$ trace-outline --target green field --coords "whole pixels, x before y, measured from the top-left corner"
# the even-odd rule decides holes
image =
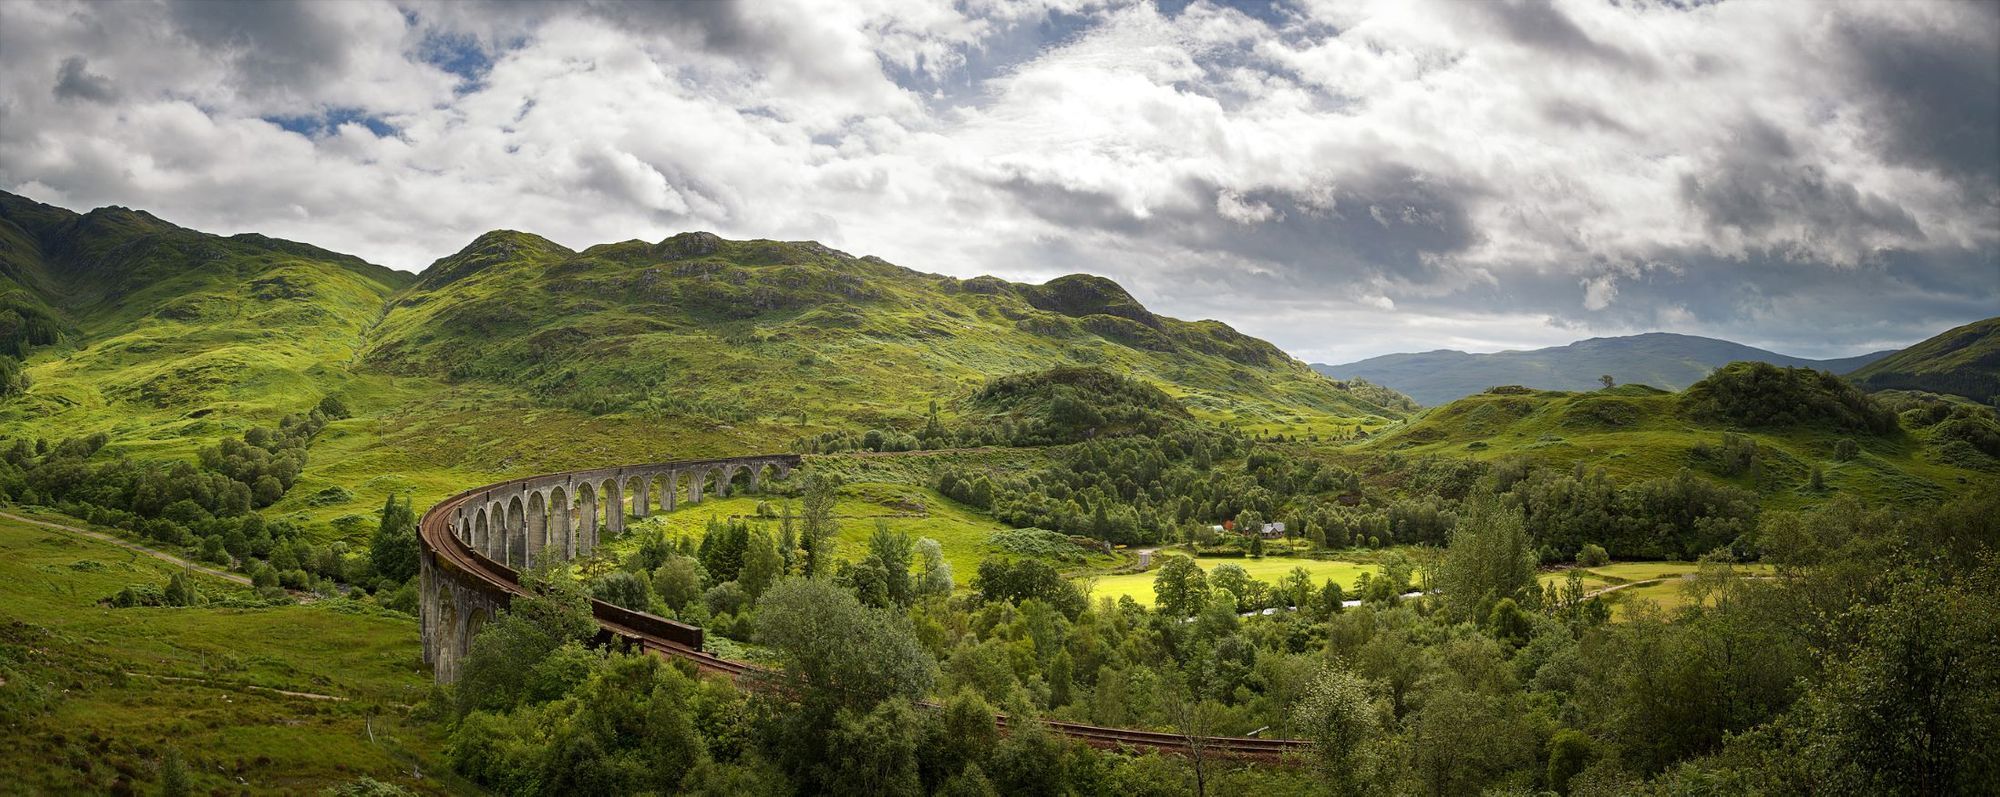
[[[926,488],[886,483],[859,483],[843,485],[835,507],[839,528],[835,552],[838,559],[856,561],[865,555],[867,542],[879,520],[915,539],[928,537],[939,542],[959,586],[966,586],[976,573],[979,562],[988,557],[1011,557],[989,544],[990,535],[1007,527],[982,513],[966,508]],[[699,541],[710,519],[742,518],[777,535],[779,522],[773,518],[756,516],[759,501],[769,501],[773,512],[779,511],[785,499],[775,497],[733,496],[679,507],[675,511],[632,522],[632,529],[661,528],[671,535],[687,535]],[[610,545],[621,556],[637,548],[638,535],[630,534]],[[1086,558],[1082,565],[1105,566],[1116,559],[1101,554]]]
[[[1378,572],[1378,566],[1346,561],[1268,557],[1260,559],[1236,558],[1201,558],[1196,560],[1206,572],[1222,564],[1235,564],[1244,568],[1251,578],[1275,585],[1296,567],[1304,567],[1311,575],[1316,585],[1330,579],[1341,584],[1344,590],[1351,590],[1361,574]],[[1092,599],[1130,597],[1142,605],[1152,606],[1154,601],[1153,585],[1157,573],[1148,571],[1097,577],[1089,580]]]
[[[122,779],[151,794],[162,752],[171,744],[184,754],[198,792],[277,791],[311,792],[365,775],[424,791],[441,790],[440,737],[407,719],[408,706],[423,699],[430,688],[414,618],[345,602],[263,608],[111,608],[98,602],[130,584],[163,584],[175,568],[161,561],[65,532],[0,519],[0,728],[0,777],[27,793],[107,793]],[[213,599],[248,591],[213,578],[197,577],[201,589]],[[323,696],[330,699],[284,695],[274,689]],[[414,764],[426,777],[409,777]]]

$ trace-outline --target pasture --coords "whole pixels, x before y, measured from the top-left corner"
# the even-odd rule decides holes
[[[1317,586],[1330,578],[1340,584],[1344,590],[1351,591],[1361,574],[1378,572],[1377,565],[1335,560],[1317,560],[1282,557],[1266,557],[1261,559],[1210,557],[1195,560],[1207,572],[1222,564],[1235,564],[1244,568],[1251,578],[1275,585],[1296,567],[1305,568]],[[1087,580],[1092,600],[1102,597],[1115,600],[1128,595],[1142,605],[1151,607],[1154,602],[1153,587],[1156,571],[1102,576]]]

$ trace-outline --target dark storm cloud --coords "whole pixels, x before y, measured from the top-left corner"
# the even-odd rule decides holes
[[[59,69],[53,92],[58,99],[69,100],[85,100],[108,104],[116,99],[116,92],[110,80],[103,76],[90,73],[86,57],[74,55],[64,59]]]
[[[1603,109],[1585,101],[1569,98],[1559,98],[1544,102],[1540,109],[1543,117],[1552,123],[1568,128],[1593,128],[1621,134],[1631,134],[1631,128],[1614,118]]]
[[[1884,154],[1897,162],[1980,184],[1987,191],[2000,190],[2000,107],[2000,3],[1962,3],[1947,9],[1960,18],[1944,30],[1850,23],[1842,30],[1867,102],[1872,106]]]
[[[1802,159],[1784,133],[1761,119],[1751,119],[1736,129],[1730,150],[1704,174],[1683,174],[1679,193],[1701,216],[1710,229],[1734,228],[1747,233],[1765,233],[1781,225],[1799,227],[1814,239],[1841,238],[1872,229],[1920,240],[1923,234],[1914,218],[1905,210],[1877,196],[1862,193],[1854,185],[1828,177],[1822,166]]]
[[[252,92],[307,92],[344,72],[351,54],[342,27],[325,23],[306,3],[293,0],[238,2],[227,0],[181,0],[170,5],[170,19],[177,29],[196,45],[225,55],[235,63],[234,75]]]
[[[1571,59],[1592,61],[1645,74],[1653,74],[1655,66],[1644,57],[1598,41],[1549,0],[1492,0],[1467,4],[1470,9],[1481,12],[1516,43]]]
[[[1422,283],[1447,277],[1438,265],[1442,257],[1462,252],[1478,239],[1467,205],[1484,191],[1431,177],[1399,163],[1382,163],[1333,183],[1321,196],[1306,197],[1278,190],[1259,190],[1236,196],[1207,181],[1191,180],[1184,185],[1184,201],[1140,213],[1110,195],[1017,177],[994,183],[1025,210],[1057,225],[1106,231],[1203,250],[1222,252],[1263,263],[1294,289],[1301,286],[1324,288],[1375,276]]]

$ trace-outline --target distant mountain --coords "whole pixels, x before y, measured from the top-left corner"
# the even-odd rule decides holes
[[[1850,375],[1850,380],[1870,390],[1899,389],[1958,395],[1988,404],[2000,404],[2000,316],[1958,327],[1861,367]]]
[[[1591,390],[1601,387],[1600,376],[1610,375],[1619,383],[1643,384],[1676,391],[1703,379],[1716,368],[1735,361],[1755,361],[1790,367],[1809,367],[1843,374],[1892,354],[1887,351],[1840,359],[1816,360],[1788,356],[1724,340],[1669,333],[1650,333],[1631,336],[1594,338],[1559,347],[1480,354],[1451,350],[1386,355],[1340,365],[1313,364],[1314,370],[1337,379],[1361,379],[1402,392],[1425,406],[1438,405],[1500,385],[1517,385],[1546,390]]]

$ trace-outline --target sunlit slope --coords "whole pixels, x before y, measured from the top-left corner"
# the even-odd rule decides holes
[[[1493,460],[1517,455],[1559,465],[1578,463],[1604,468],[1620,481],[1668,476],[1683,469],[1762,493],[1773,506],[1786,506],[1843,491],[1890,503],[1931,501],[1993,481],[1995,463],[1990,456],[1952,454],[1934,428],[1905,420],[1883,429],[1880,420],[1896,416],[1835,378],[1804,369],[1783,369],[1738,362],[1679,394],[1634,385],[1589,392],[1502,389],[1468,397],[1426,411],[1365,444],[1364,450]],[[1777,416],[1719,410],[1706,387],[1754,371],[1787,374],[1791,385],[1759,385],[1757,396],[1781,407]],[[1724,452],[1724,433],[1739,435],[1755,443],[1754,465],[1733,466]],[[1824,488],[1811,488],[1812,469],[1821,469]],[[1853,456],[1841,458],[1842,440],[1854,443]],[[1865,410],[1843,413],[1853,401],[1866,401]]]
[[[1251,425],[1266,423],[1374,424],[1401,414],[1398,395],[1325,379],[1269,344],[1212,321],[1186,322],[1152,314],[1109,279],[1076,275],[1034,285],[923,274],[870,257],[857,258],[810,242],[728,241],[701,232],[679,235],[657,244],[625,242],[574,252],[533,235],[505,231],[485,234],[464,251],[430,266],[415,287],[396,301],[367,354],[368,365],[390,373],[435,374],[454,382],[505,385],[543,404],[600,413],[641,412],[701,414],[729,423],[783,422],[799,429],[918,424],[932,399],[950,406],[993,376],[1072,364],[1098,364],[1158,385],[1205,419]]]
[[[26,371],[33,383],[27,394],[0,405],[0,434],[50,437],[97,432],[110,433],[119,452],[176,454],[253,423],[272,424],[285,414],[308,410],[324,395],[340,392],[366,328],[379,316],[385,298],[409,280],[407,275],[310,246],[253,235],[221,237],[176,227],[142,212],[108,207],[80,215],[0,194],[0,238],[5,238],[10,272],[37,275],[44,288],[39,297],[60,316],[62,340],[30,350]]]
[[[2000,403],[2000,316],[1955,328],[1886,357],[1856,371],[1850,377],[1859,385],[1872,390],[1916,390],[1961,396],[1989,404]]]

